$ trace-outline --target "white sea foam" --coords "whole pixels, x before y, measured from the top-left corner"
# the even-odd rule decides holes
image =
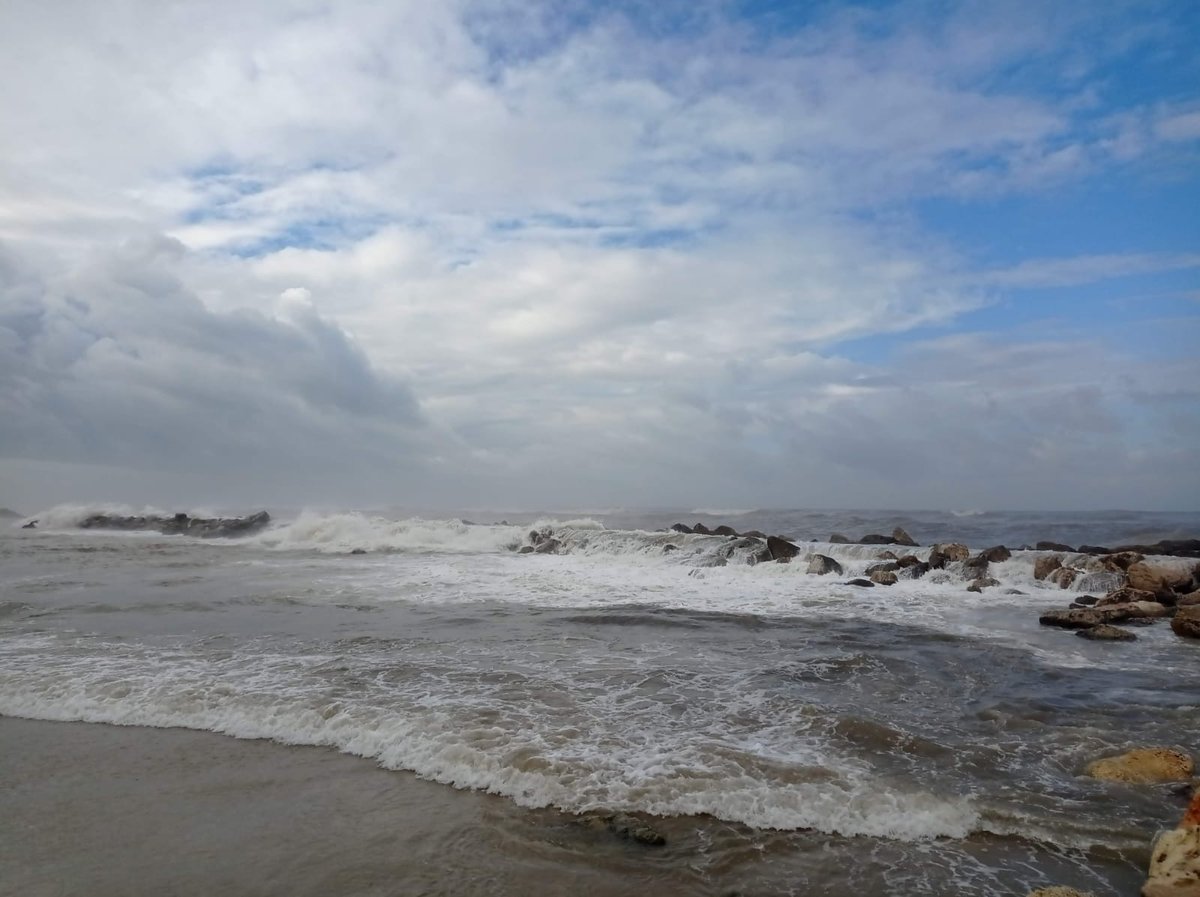
[[[346,553],[358,549],[366,551],[439,551],[468,553],[493,552],[515,547],[524,533],[521,527],[469,524],[455,520],[391,519],[353,512],[332,514],[304,511],[295,520],[266,530],[251,538],[250,543],[274,549]]]

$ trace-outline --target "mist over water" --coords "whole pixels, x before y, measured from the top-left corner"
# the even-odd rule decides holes
[[[1131,646],[1094,643],[1037,626],[1039,610],[1065,604],[1071,594],[1032,579],[1032,550],[992,567],[1002,585],[975,595],[953,570],[870,590],[846,585],[887,547],[827,543],[832,531],[855,536],[904,526],[923,546],[953,537],[976,548],[1047,540],[1110,545],[1197,533],[1200,515],[1117,512],[1093,514],[941,513],[579,509],[577,514],[463,512],[452,517],[291,511],[270,529],[242,541],[73,530],[87,508],[61,507],[39,515],[38,530],[0,530],[0,715],[205,730],[241,738],[326,747],[443,785],[499,794],[527,832],[506,850],[536,851],[535,813],[631,812],[655,817],[689,849],[674,874],[680,894],[750,886],[758,893],[903,893],[1019,894],[1052,880],[1115,895],[1136,888],[1154,830],[1172,823],[1179,810],[1163,789],[1115,786],[1078,777],[1088,759],[1137,744],[1167,744],[1200,754],[1200,656],[1164,627],[1145,627]],[[665,531],[675,521],[784,533],[801,541],[802,554],[792,564],[752,564],[723,548],[729,540]],[[553,527],[561,553],[525,556],[514,551],[534,525]],[[807,553],[828,553],[846,568],[842,576],[807,575]]]

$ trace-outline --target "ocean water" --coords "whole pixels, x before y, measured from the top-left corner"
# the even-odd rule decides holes
[[[1156,830],[1173,825],[1182,805],[1165,787],[1101,784],[1078,774],[1090,759],[1141,744],[1174,745],[1200,757],[1200,647],[1175,637],[1165,625],[1140,628],[1134,644],[1093,643],[1036,623],[1041,610],[1066,605],[1073,594],[1032,579],[1035,551],[1019,551],[990,571],[1002,584],[975,595],[955,569],[868,590],[845,585],[888,548],[812,541],[903,527],[923,546],[954,539],[976,548],[1054,541],[1110,545],[1200,534],[1200,514],[1109,513],[855,512],[588,509],[572,514],[467,511],[459,514],[284,512],[270,529],[244,540],[217,540],[75,529],[89,508],[70,505],[42,512],[37,530],[0,529],[0,716],[204,730],[238,738],[323,746],[445,787],[498,794],[517,821],[489,863],[517,862],[523,852],[545,852],[545,830],[594,813],[635,813],[668,833],[664,893],[1025,895],[1031,887],[1068,883],[1102,895],[1136,894]],[[723,538],[666,532],[675,521],[786,533],[804,549],[791,564],[752,564]],[[552,528],[563,549],[554,555],[516,553],[532,527]],[[842,577],[806,574],[808,553],[830,554],[845,567]],[[423,879],[421,893],[461,893],[449,871],[441,884]]]

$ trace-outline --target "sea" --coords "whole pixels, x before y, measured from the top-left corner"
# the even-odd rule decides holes
[[[139,513],[154,509],[64,505],[0,527],[0,719],[88,723],[52,731],[120,735],[123,752],[179,729],[259,742],[269,758],[253,782],[318,755],[370,769],[380,782],[421,789],[418,804],[387,816],[368,788],[316,820],[316,830],[341,839],[358,819],[374,819],[383,879],[340,878],[338,894],[1024,895],[1037,886],[1071,885],[1100,897],[1138,893],[1156,831],[1174,826],[1185,801],[1168,786],[1107,784],[1080,774],[1090,760],[1141,745],[1174,746],[1200,758],[1200,645],[1176,637],[1164,623],[1138,628],[1135,643],[1091,642],[1037,623],[1039,614],[1079,595],[1033,578],[1037,540],[1110,546],[1200,535],[1200,513],[760,510],[731,508],[420,511],[273,510],[273,525],[249,538],[215,539],[77,528],[91,512]],[[954,567],[888,586],[847,585],[892,546],[830,543],[830,534],[890,533],[900,525],[923,547],[897,550],[925,557],[935,542],[959,541],[976,550],[1003,543],[1014,555],[990,568],[999,583],[976,594]],[[58,789],[52,809],[23,796],[16,762],[0,753],[0,840],[10,839],[0,892],[25,893],[40,873],[24,866],[12,839],[73,812],[71,789]],[[759,563],[724,537],[673,532],[674,522],[785,535],[802,549],[792,563]],[[164,862],[194,871],[173,893],[216,893],[184,840]],[[558,553],[520,553],[533,530],[558,539]],[[253,893],[309,893],[284,872]],[[843,575],[807,574],[813,553],[837,559]],[[89,893],[89,869],[78,867],[57,893]],[[653,846],[629,837],[630,820],[658,831],[667,843]],[[143,801],[144,813],[180,814],[177,797]],[[363,863],[363,849],[321,858],[322,865]],[[118,749],[96,747],[88,762],[120,764]],[[283,810],[271,825],[288,838]]]

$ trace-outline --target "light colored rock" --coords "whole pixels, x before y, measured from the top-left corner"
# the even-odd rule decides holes
[[[1134,601],[1125,605],[1129,613],[1129,618],[1149,618],[1153,619],[1165,617],[1171,614],[1171,610],[1165,606],[1155,601]]]
[[[971,582],[966,589],[970,592],[981,593],[984,588],[992,587],[1000,585],[999,581],[991,577],[978,577]]]
[[[1176,603],[1176,607],[1183,607],[1200,605],[1200,590],[1198,590],[1181,597]]]
[[[1128,630],[1108,624],[1100,624],[1090,628],[1076,630],[1076,635],[1090,640],[1111,641],[1133,641],[1137,639],[1136,635]]]
[[[1156,593],[1162,590],[1166,587],[1163,579],[1159,572],[1147,565],[1143,560],[1130,565],[1127,571],[1128,583],[1129,587],[1140,590]]]
[[[1074,582],[1079,573],[1079,571],[1072,567],[1060,567],[1049,573],[1047,580],[1057,585],[1061,589],[1066,589]]]
[[[1063,555],[1050,555],[1041,557],[1035,561],[1034,568],[1034,578],[1037,580],[1044,580],[1054,571],[1062,567]]]
[[[1085,775],[1099,779],[1134,784],[1186,781],[1192,774],[1194,767],[1192,759],[1180,751],[1163,747],[1151,747],[1134,749],[1118,756],[1103,758],[1092,762],[1085,768]]]
[[[1200,639],[1200,604],[1194,604],[1178,608],[1176,613],[1171,622],[1172,631],[1182,637]]]
[[[881,585],[894,585],[898,578],[895,572],[883,570],[878,570],[870,574],[871,581]]]
[[[1159,836],[1152,847],[1147,880],[1141,891],[1142,897],[1200,897],[1200,792],[1196,792],[1178,827]]]
[[[1083,892],[1071,887],[1061,886],[1051,886],[1053,887],[1041,888],[1031,892],[1027,897],[1094,897],[1090,892]]]
[[[1123,587],[1107,595],[1097,602],[1097,606],[1108,606],[1118,604],[1123,604],[1136,601],[1154,601],[1154,593],[1133,589],[1129,587]]]

